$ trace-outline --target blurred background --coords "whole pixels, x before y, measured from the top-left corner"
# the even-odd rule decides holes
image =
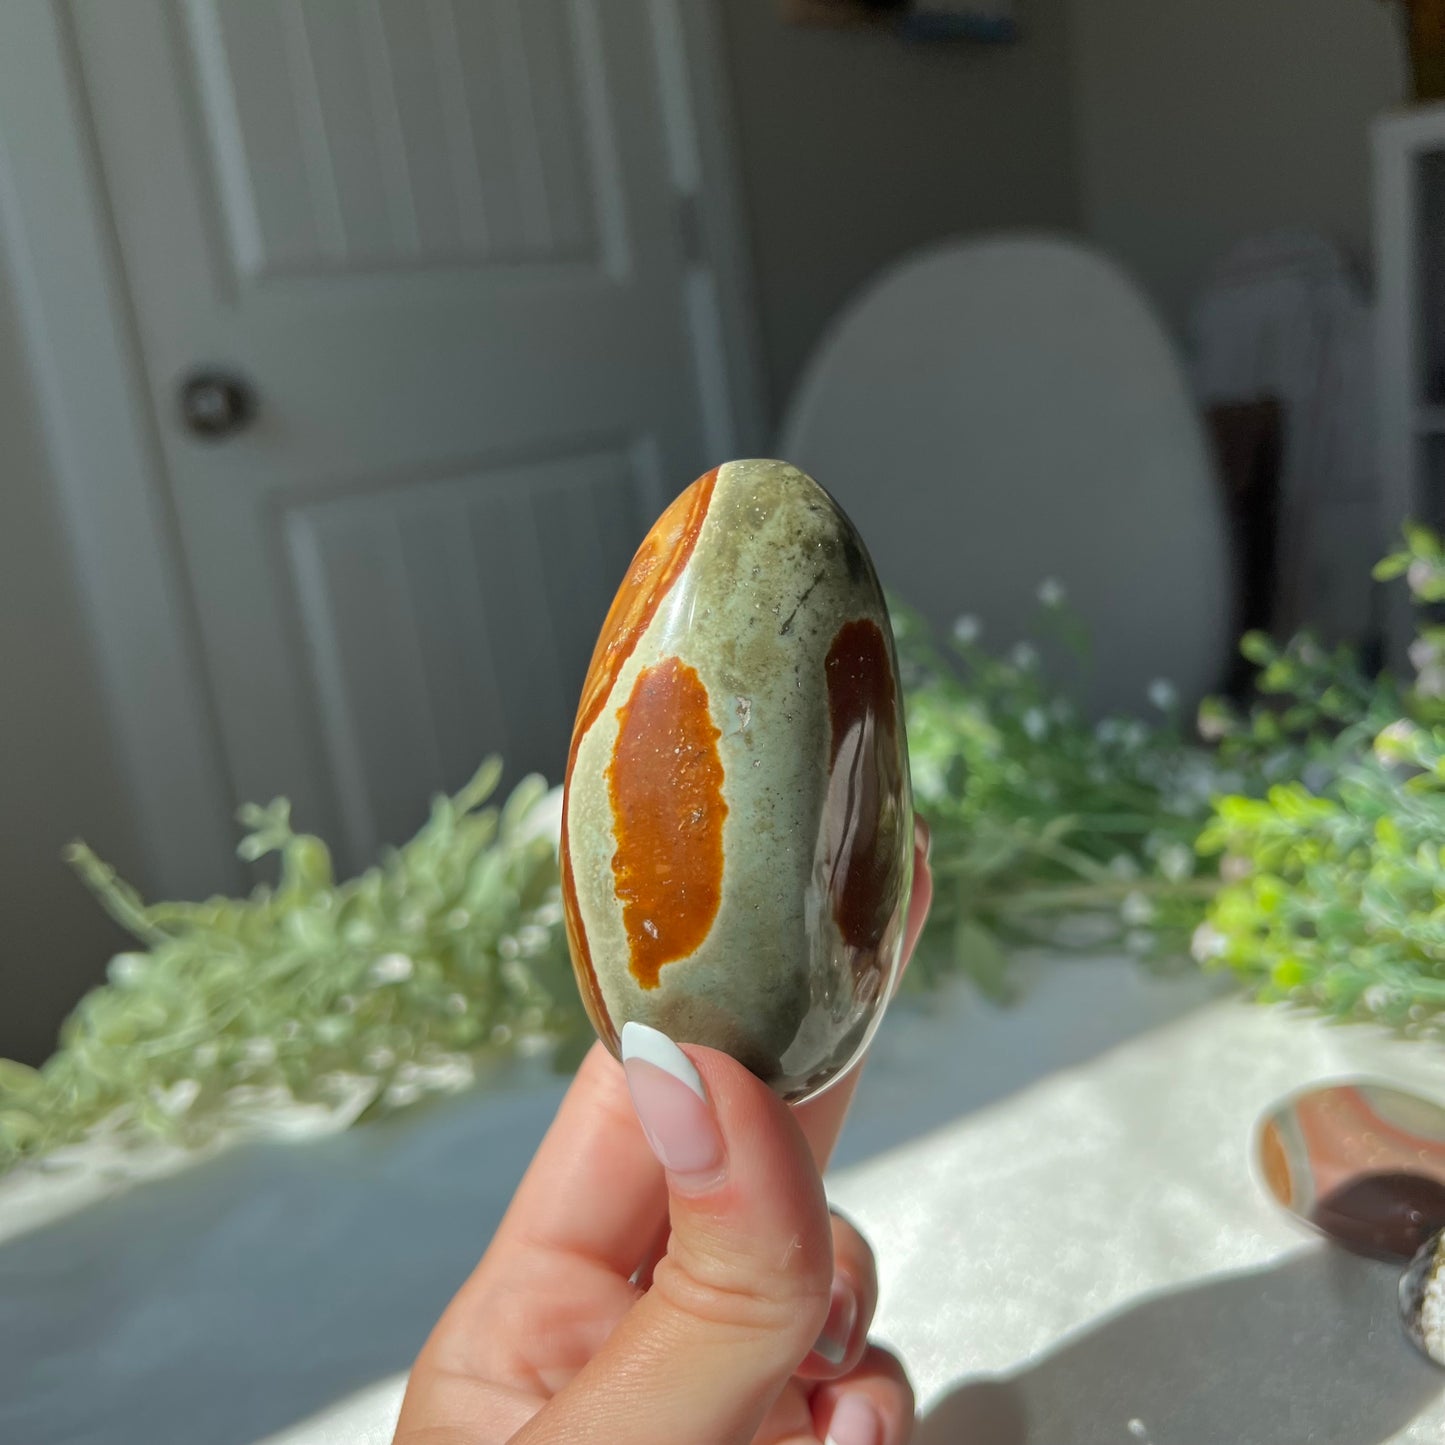
[[[1182,649],[1185,690],[1219,682],[1239,613],[1289,626],[1318,611],[1336,635],[1377,647],[1386,633],[1364,573],[1439,442],[1434,437],[1383,481],[1372,423],[1379,237],[1405,256],[1434,211],[1393,173],[1371,172],[1371,144],[1410,89],[1401,9],[1369,0],[1215,0],[1206,6],[1111,0],[851,7],[770,0],[430,0],[132,0],[17,1],[0,9],[0,693],[0,1054],[37,1062],[121,939],[59,858],[81,836],[152,897],[192,898],[249,884],[234,851],[237,805],[283,794],[351,871],[417,829],[433,791],[459,787],[486,752],[559,779],[576,691],[599,620],[633,545],[668,498],[718,459],[796,447],[859,518],[889,581],[944,626],[1013,585],[967,565],[960,537],[1005,552],[1016,520],[979,499],[1010,493],[1007,430],[976,442],[957,417],[908,457],[890,432],[946,349],[950,380],[978,378],[981,409],[1048,451],[1017,496],[1040,532],[1007,565],[1029,593],[1099,535],[1119,538],[1064,580],[1087,614],[1143,616],[1166,656]],[[1135,493],[1086,494],[1068,455],[1111,461],[1071,373],[1090,352],[1121,376],[1176,368],[1196,419],[1161,442],[1182,473],[1146,478],[1163,541],[1138,520]],[[1041,253],[979,254],[883,308],[861,399],[828,359],[840,311],[916,248],[1022,231],[1086,242],[1123,275]],[[1161,613],[1119,559],[1153,557],[1165,571],[1203,569]],[[1387,301],[1404,357],[1420,298],[1402,268]],[[1318,465],[1302,493],[1278,451],[1307,422]],[[1280,511],[1311,518],[1308,557],[1281,551]],[[848,473],[872,437],[899,465]],[[989,292],[1009,298],[1002,314],[966,311]],[[1059,363],[1052,332],[1078,343]],[[926,347],[887,347],[926,329]]]
[[[990,1441],[1444,1439],[1445,1396],[1398,1329],[1398,1270],[1303,1242],[1299,1221],[1351,1167],[1379,1171],[1371,1123],[1258,1185],[1258,1120],[1289,1139],[1307,1085],[1362,1074],[1445,1098],[1445,325],[1445,0],[0,0],[0,1339],[0,1438],[32,1445],[385,1441],[414,1351],[495,1225],[591,1034],[567,960],[554,842],[572,713],[600,621],[636,544],[672,496],[723,459],[774,454],[812,471],[854,518],[894,599],[915,801],[933,827],[934,908],[826,1181],[880,1248],[884,1336],[900,1347],[930,1410],[943,1396]],[[1414,1158],[1444,1170],[1438,1108],[1407,1113]],[[1276,1010],[1219,998],[1232,983]]]

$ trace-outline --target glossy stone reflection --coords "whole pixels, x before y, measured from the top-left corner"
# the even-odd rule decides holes
[[[726,1049],[791,1100],[817,1093],[856,1060],[881,1012],[896,976],[911,878],[912,818],[901,695],[887,613],[876,576],[857,532],[826,492],[797,469],[776,461],[732,462],[699,479],[673,502],[643,542],[606,617],[584,685],[568,763],[562,834],[564,908],[574,966],[591,1021],[614,1052],[623,1022],[647,1022],[679,1040]]]
[[[1410,1260],[1425,1239],[1445,1225],[1445,1108],[1416,1095],[1370,1082],[1345,1082],[1310,1089],[1282,1103],[1262,1121],[1258,1137],[1258,1166],[1268,1189],[1283,1206],[1344,1247],[1378,1257]]]

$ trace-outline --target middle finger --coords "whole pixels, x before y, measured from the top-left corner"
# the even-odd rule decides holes
[[[811,1380],[834,1380],[854,1369],[864,1352],[878,1297],[878,1283],[875,1258],[866,1238],[848,1221],[834,1212],[831,1217],[834,1258],[833,1290],[828,1319],[818,1343],[796,1372],[800,1378]]]

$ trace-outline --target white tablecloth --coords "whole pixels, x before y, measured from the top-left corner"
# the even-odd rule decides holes
[[[1367,1072],[1445,1097],[1445,1052],[1226,1001],[1207,1003],[1199,982],[1154,982],[1124,959],[1042,966],[1026,1003],[1011,1012],[989,1009],[961,985],[922,1006],[897,1006],[886,1023],[829,1185],[834,1199],[876,1242],[884,1288],[876,1330],[907,1359],[925,1411],[924,1442],[999,1445],[1372,1445],[1445,1441],[1444,1376],[1416,1357],[1395,1321],[1395,1271],[1316,1244],[1275,1211],[1250,1173],[1247,1147],[1256,1117],[1279,1096],[1317,1079]],[[558,1097],[561,1085],[527,1083],[309,1145],[242,1148],[170,1178],[136,1186],[28,1175],[1,1181],[0,1308],[0,1440],[18,1445],[254,1445],[381,1445],[389,1438],[407,1361],[456,1283],[480,1251]]]

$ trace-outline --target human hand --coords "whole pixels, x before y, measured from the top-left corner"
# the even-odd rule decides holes
[[[629,1025],[623,1036],[624,1069],[598,1044],[585,1059],[486,1254],[439,1321],[413,1368],[393,1445],[580,1445],[581,1441],[644,1445],[904,1445],[913,1430],[913,1396],[900,1362],[866,1340],[878,1293],[873,1257],[860,1233],[828,1210],[820,1175],[844,1121],[860,1069],[814,1100],[791,1110],[747,1070],[723,1053],[693,1045],[680,1048],[657,1031]],[[903,958],[910,957],[931,901],[927,829],[920,821]]]

